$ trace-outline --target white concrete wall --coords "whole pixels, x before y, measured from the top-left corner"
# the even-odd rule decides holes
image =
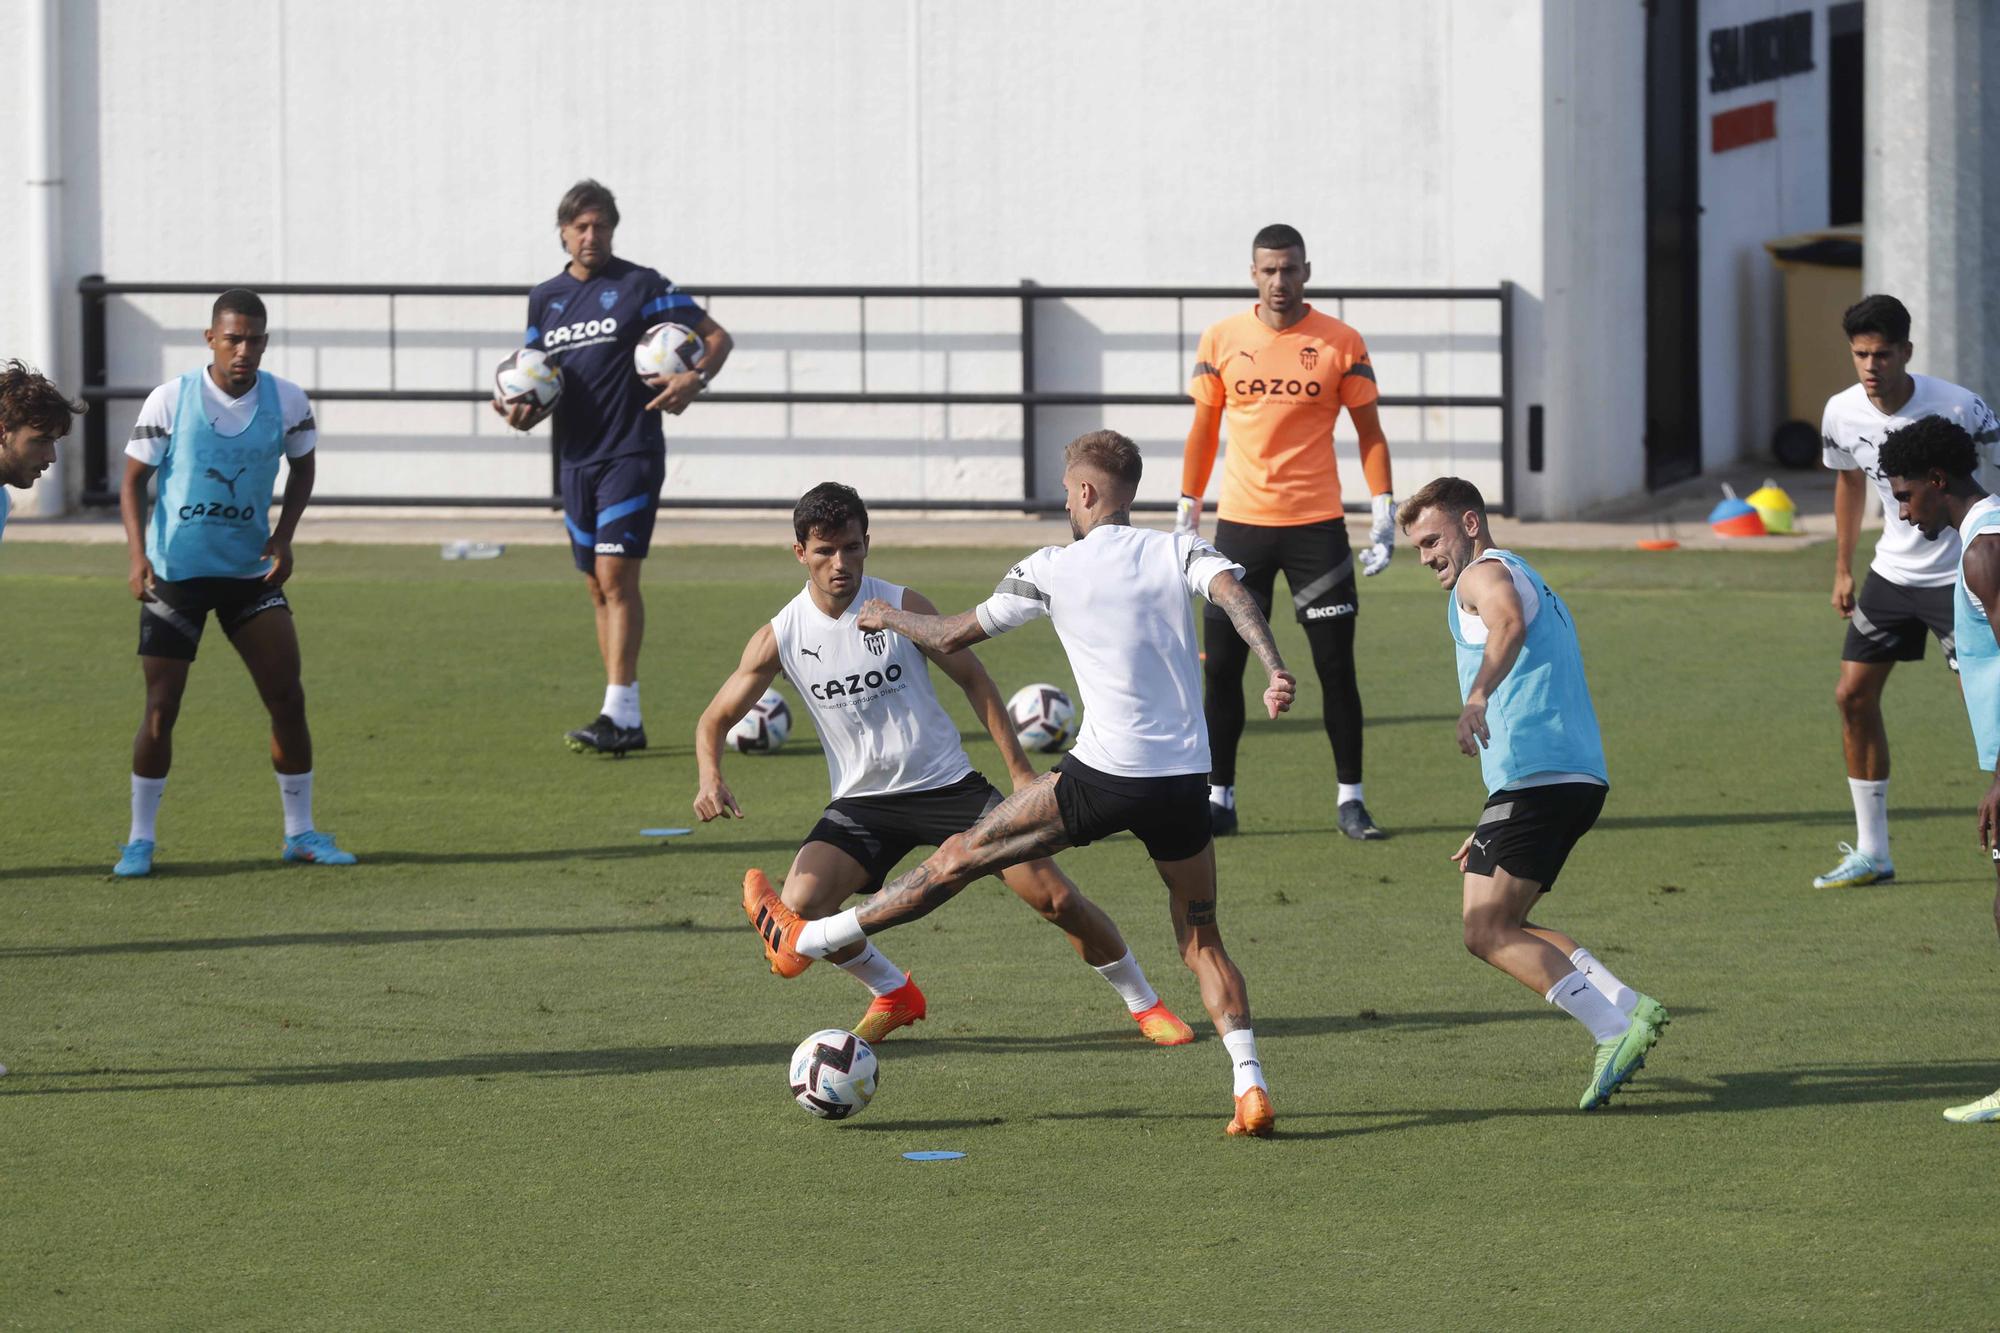
[[[1242,281],[1255,228],[1284,219],[1307,235],[1318,281],[1331,285],[1521,285],[1519,394],[1548,408],[1549,474],[1521,482],[1530,509],[1561,514],[1639,485],[1641,19],[1637,8],[1571,0],[1264,0],[1226,12],[1185,0],[991,6],[791,0],[695,7],[621,0],[564,8],[520,0],[352,3],[71,0],[63,8],[65,224],[59,287],[75,383],[75,279],[92,271],[122,280],[533,283],[558,268],[553,202],[578,175],[595,175],[617,190],[625,219],[617,249],[689,284],[770,282],[1215,284]],[[803,480],[844,475],[878,495],[1012,494],[1018,484],[1019,416],[1013,409],[754,408],[705,404],[669,425],[672,486],[681,494],[792,493]],[[541,492],[547,483],[543,442],[512,438],[479,408],[323,405],[323,490]],[[1104,301],[1049,311],[1039,327],[1049,388],[1177,391],[1200,324],[1234,305],[1186,311]],[[910,303],[870,308],[869,387],[1013,388],[1017,361],[1012,308]],[[1346,313],[1371,341],[1384,393],[1498,391],[1497,319],[1491,307],[1355,306]],[[741,336],[727,388],[858,387],[851,309],[832,303],[720,302],[713,313]],[[276,300],[270,368],[314,387],[387,384],[384,301]],[[515,302],[399,302],[397,385],[472,386],[518,334]],[[1447,469],[1497,486],[1498,413],[1386,411],[1402,492]],[[148,297],[113,311],[112,380],[162,380],[197,359],[205,301]],[[1042,412],[1041,492],[1054,494],[1054,452],[1078,430],[1112,423],[1148,446],[1148,497],[1175,494],[1185,408]],[[0,347],[18,337],[19,303],[0,283]],[[0,0],[0,51],[27,3]],[[107,412],[119,442],[137,404]],[[0,208],[0,245],[13,245],[16,221]]]
[[[1780,277],[1763,244],[1780,237],[1828,225],[1828,0],[1703,0],[1701,7],[1699,197],[1702,208],[1699,230],[1703,467],[1716,468],[1746,457],[1767,457],[1773,429],[1785,418],[1785,347]],[[1713,30],[1808,10],[1813,10],[1814,70],[1718,93],[1709,92],[1708,34]],[[1776,138],[1718,153],[1711,150],[1710,123],[1714,114],[1768,100],[1776,102]]]

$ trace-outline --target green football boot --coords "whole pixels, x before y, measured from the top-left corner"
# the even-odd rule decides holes
[[[1646,1052],[1658,1041],[1662,1030],[1670,1021],[1667,1011],[1656,1001],[1642,994],[1639,998],[1626,1031],[1621,1037],[1597,1043],[1593,1077],[1579,1102],[1579,1110],[1589,1111],[1607,1103],[1615,1091],[1644,1066]]]

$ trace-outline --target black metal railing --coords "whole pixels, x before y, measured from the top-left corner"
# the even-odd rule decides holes
[[[1190,401],[1184,393],[1036,392],[1035,303],[1098,299],[1174,300],[1179,348],[1187,347],[1185,303],[1190,300],[1241,300],[1248,294],[1243,287],[1046,287],[1026,279],[1016,286],[871,286],[682,285],[705,305],[716,298],[855,299],[861,371],[858,391],[707,391],[703,402],[746,404],[941,405],[945,406],[1010,405],[1021,407],[1021,495],[1004,499],[870,499],[870,507],[886,510],[1056,512],[1063,502],[1038,496],[1036,409],[1047,407],[1178,406]],[[867,387],[868,302],[872,299],[1005,300],[1017,302],[1021,389],[1012,392],[870,391]],[[1342,316],[1347,301],[1496,302],[1499,310],[1500,393],[1492,395],[1382,394],[1381,407],[1491,409],[1500,412],[1501,514],[1511,514],[1513,494],[1512,282],[1490,287],[1314,288],[1306,296]],[[403,389],[395,386],[396,302],[398,298],[526,298],[527,287],[490,285],[340,284],[277,283],[252,286],[266,296],[382,297],[389,301],[386,334],[391,384],[385,388],[312,387],[308,393],[319,402],[486,402],[491,389]],[[242,283],[114,282],[94,274],[80,280],[83,399],[90,404],[144,399],[154,386],[109,384],[108,299],[141,295],[210,295]],[[315,496],[315,503],[363,506],[556,507],[561,445],[551,436],[551,492],[525,496]],[[106,414],[93,411],[84,418],[84,505],[116,505]],[[793,496],[704,498],[664,495],[662,509],[792,508]],[[1140,502],[1135,508],[1155,511],[1173,508],[1171,502]]]

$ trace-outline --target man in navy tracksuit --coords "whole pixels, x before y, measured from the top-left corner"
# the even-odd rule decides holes
[[[612,192],[592,179],[574,184],[559,204],[557,222],[569,265],[530,293],[525,344],[545,353],[562,372],[564,387],[554,410],[561,451],[561,489],[573,557],[588,582],[607,682],[601,714],[590,724],[566,734],[570,749],[616,755],[645,746],[636,670],[645,624],[639,572],[649,548],[664,475],[665,443],[658,411],[678,415],[704,390],[728,357],[733,339],[696,302],[656,271],[613,256],[611,239],[620,219]],[[702,339],[703,351],[697,370],[641,378],[632,353],[648,328],[665,321],[685,325]],[[503,413],[516,429],[529,430],[548,413],[520,403]]]

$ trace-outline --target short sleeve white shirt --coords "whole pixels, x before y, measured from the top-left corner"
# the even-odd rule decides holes
[[[153,389],[143,405],[124,453],[148,466],[158,467],[164,459],[173,430],[180,397],[180,380],[176,378]],[[277,388],[281,415],[285,423],[284,449],[288,460],[303,457],[316,447],[316,425],[308,397],[302,387],[281,377],[270,376]],[[205,371],[201,376],[204,404],[209,420],[219,434],[236,435],[246,428],[256,413],[258,398],[255,385],[241,398],[230,398]]]
[[[1010,569],[989,599],[976,608],[977,619],[988,635],[997,635],[1044,616],[1050,618],[1068,656],[1083,705],[1083,723],[1073,752],[1079,762],[1101,773],[1138,779],[1209,772],[1210,756],[1202,704],[1202,682],[1191,596],[1205,596],[1218,573],[1243,574],[1243,569],[1199,537],[1107,524],[1066,547],[1044,547]]]
[[[1888,434],[1927,416],[1946,416],[1973,436],[1980,463],[1975,475],[1989,491],[2000,490],[2000,424],[1991,408],[1973,392],[1950,382],[1925,375],[1911,375],[1915,388],[1909,401],[1893,415],[1881,412],[1869,399],[1859,382],[1829,399],[1822,418],[1823,460],[1830,470],[1861,470],[1872,479],[1882,502],[1883,527],[1870,568],[1889,581],[1905,587],[1943,587],[1955,582],[1961,544],[1956,529],[1945,528],[1935,540],[1925,538],[1920,529],[1903,520],[1879,464],[1880,444]]]

